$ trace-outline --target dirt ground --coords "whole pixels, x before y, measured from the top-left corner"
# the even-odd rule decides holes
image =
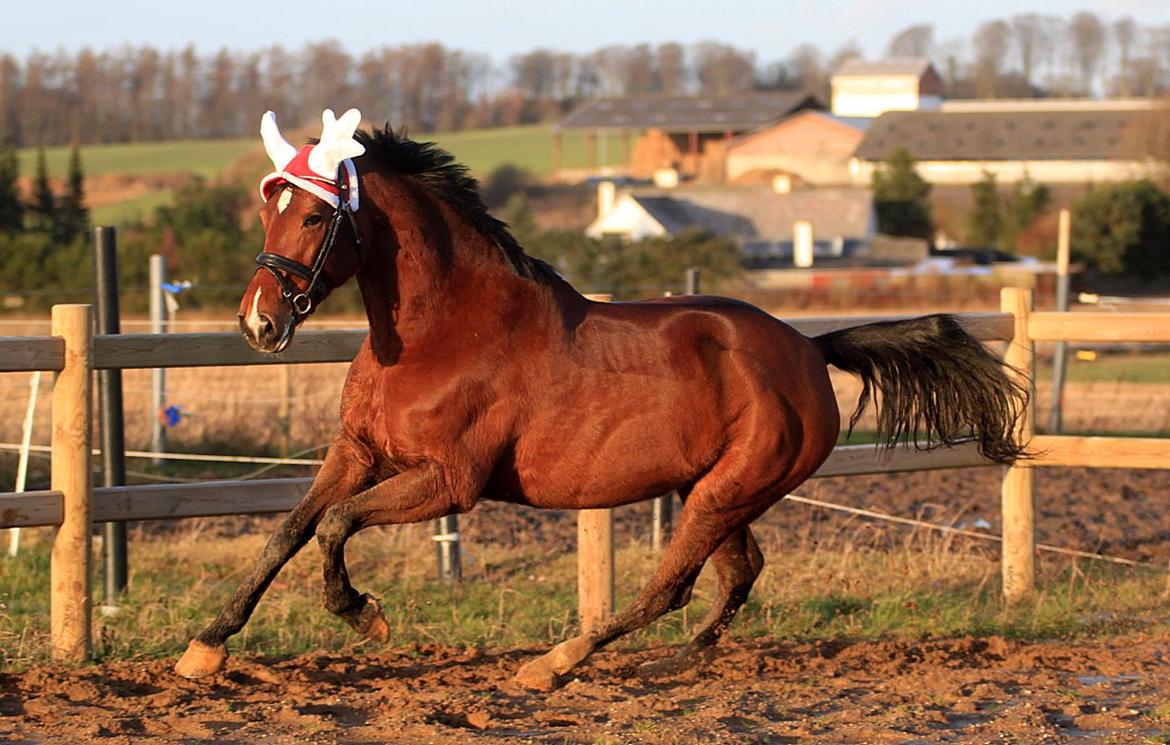
[[[1102,643],[1018,643],[998,638],[921,642],[793,643],[775,640],[726,644],[717,660],[698,671],[648,682],[637,677],[635,664],[669,653],[664,648],[638,653],[603,652],[560,689],[548,694],[531,694],[511,682],[512,673],[534,650],[493,653],[445,648],[398,649],[377,654],[315,654],[286,659],[238,659],[211,683],[189,682],[172,675],[169,661],[126,662],[79,670],[35,670],[22,676],[0,675],[0,740],[17,743],[138,742],[146,740],[182,743],[412,743],[815,743],[1164,743],[1170,735],[1170,636],[1127,636]]]
[[[20,743],[131,742],[222,743],[372,743],[527,742],[550,743],[1170,743],[1170,636],[1170,631],[1127,633],[1106,640],[1027,643],[995,637],[913,641],[849,641],[727,640],[709,665],[678,677],[644,680],[637,675],[638,664],[671,654],[666,646],[640,651],[602,651],[553,693],[532,694],[511,682],[516,668],[545,647],[511,650],[416,647],[378,650],[359,644],[352,654],[331,653],[282,658],[232,657],[226,672],[208,682],[188,682],[171,673],[172,660],[127,661],[77,669],[42,667],[19,674],[0,674],[0,741]],[[1164,506],[1170,475],[1165,472],[1057,469],[1037,474],[1038,532],[1044,542],[1164,564],[1170,559],[1170,521]],[[997,532],[999,468],[816,480],[800,490],[807,496],[952,524],[989,524],[988,532]],[[781,561],[785,549],[832,535],[879,546],[903,540],[905,531],[791,503],[778,505],[758,522],[756,531],[771,561]],[[573,545],[573,515],[487,504],[461,521],[467,543]],[[618,540],[636,540],[645,527],[645,504],[618,511]],[[268,530],[267,518],[255,518],[230,529]],[[969,551],[995,550],[972,541]]]

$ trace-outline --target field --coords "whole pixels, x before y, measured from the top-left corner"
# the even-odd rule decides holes
[[[253,138],[82,146],[81,153],[93,219],[96,224],[124,224],[149,218],[155,208],[173,199],[173,187],[156,183],[159,179],[181,183],[192,175],[214,180],[241,159],[256,160],[262,152],[259,135]],[[552,169],[552,127],[533,125],[468,131],[417,135],[418,139],[435,141],[452,152],[459,161],[468,165],[478,177],[484,178],[500,165],[513,164],[540,178],[550,176]],[[562,166],[567,169],[581,169],[587,164],[586,140],[584,134],[566,134],[563,139]],[[51,177],[62,180],[67,172],[70,149],[65,147],[46,148],[46,163]],[[620,144],[615,137],[598,139],[598,164],[617,165],[620,157]],[[36,150],[26,149],[19,153],[21,173],[28,178],[35,172]],[[135,189],[135,180],[143,181],[142,188]]]

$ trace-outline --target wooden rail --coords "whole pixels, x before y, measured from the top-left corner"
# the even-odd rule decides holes
[[[57,371],[53,397],[53,490],[0,495],[0,527],[60,526],[54,541],[52,579],[52,648],[56,659],[81,660],[90,654],[88,583],[92,574],[88,527],[97,522],[285,512],[297,503],[313,481],[307,478],[92,488],[88,435],[91,430],[89,369],[302,363],[349,361],[358,352],[367,331],[301,331],[287,353],[268,356],[251,351],[235,333],[91,336],[88,306],[59,306],[54,309],[53,337],[0,337],[0,372],[42,370]],[[1035,552],[1032,469],[1047,466],[1170,468],[1170,439],[1039,435],[1030,440],[1036,458],[1005,470],[1003,501],[1003,549],[1004,595],[1010,600],[1023,598],[1033,589]],[[1170,314],[1130,313],[1106,314],[1033,313],[1031,291],[1005,289],[1001,312],[961,315],[962,326],[982,341],[1009,341],[1006,360],[1029,377],[1034,370],[1034,342],[1067,339],[1081,341],[1170,342]],[[822,477],[990,465],[970,446],[921,452],[904,447],[885,452],[869,444],[837,447],[814,477]],[[803,334],[812,336],[894,317],[852,317],[836,319],[794,319],[789,323]],[[604,574],[612,574],[612,563],[591,559],[584,563],[601,569],[581,575],[582,584],[604,588]],[[1019,426],[1023,437],[1032,435],[1034,412],[1030,406]],[[583,551],[588,552],[592,535],[607,533],[599,522],[600,530],[583,529]]]

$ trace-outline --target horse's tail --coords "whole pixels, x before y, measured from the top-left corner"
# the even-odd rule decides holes
[[[850,418],[850,432],[877,390],[877,425],[879,443],[890,448],[905,440],[923,449],[975,441],[983,456],[997,463],[1008,464],[1029,454],[1016,436],[1016,424],[1029,400],[1029,389],[1009,375],[1002,361],[962,328],[954,316],[941,314],[902,321],[882,322],[832,332],[813,339],[828,363],[859,376],[863,385],[857,408]]]

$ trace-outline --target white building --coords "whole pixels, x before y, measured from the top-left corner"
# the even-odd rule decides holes
[[[870,62],[858,59],[847,60],[831,78],[832,100],[831,109],[834,116],[845,117],[875,118],[888,111],[908,111],[937,108],[940,104],[943,92],[942,80],[928,58],[896,58]]]

